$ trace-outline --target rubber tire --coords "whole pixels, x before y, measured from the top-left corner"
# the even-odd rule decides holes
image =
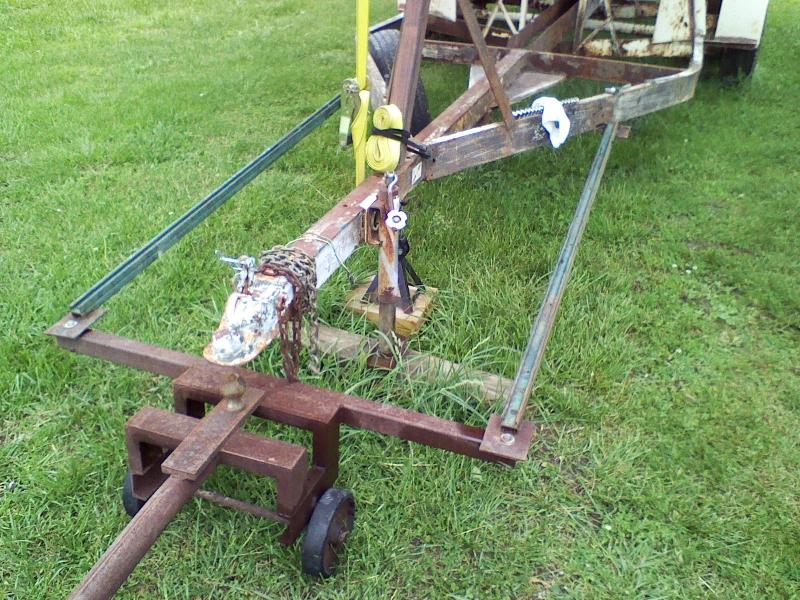
[[[388,86],[395,58],[400,40],[400,31],[396,29],[386,29],[372,33],[369,37],[369,51],[381,75]],[[420,78],[417,87],[410,131],[412,135],[416,135],[432,121],[423,84]]]
[[[125,512],[132,518],[139,512],[146,502],[141,500],[133,495],[133,486],[132,475],[130,471],[126,471],[122,491],[122,501]]]
[[[326,577],[333,575],[347,535],[352,531],[355,517],[355,502],[351,491],[333,487],[325,491],[316,504],[306,530],[301,549],[301,562],[303,571],[308,575]]]

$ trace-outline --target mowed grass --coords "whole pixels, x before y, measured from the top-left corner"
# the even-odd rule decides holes
[[[181,512],[119,593],[121,598],[795,598],[800,596],[800,317],[798,221],[800,122],[797,115],[800,4],[789,0],[773,0],[756,77],[741,88],[722,88],[712,76],[703,79],[693,102],[635,121],[632,138],[615,145],[528,415],[542,425],[529,461],[510,470],[362,431],[343,429],[340,485],[355,491],[358,522],[339,574],[326,582],[307,579],[299,569],[299,548],[278,545],[279,526],[194,500]],[[13,2],[0,3],[0,468],[0,596],[21,599],[65,597],[127,522],[119,497],[125,465],[123,422],[143,405],[170,406],[169,382],[154,376],[61,351],[42,333],[82,290],[336,92],[352,69],[353,3],[276,0],[271,2],[163,1]],[[544,149],[427,184],[412,194],[410,230],[415,268],[441,291],[441,300],[414,347],[512,377],[599,138],[586,135],[556,151]],[[253,253],[294,238],[350,189],[350,154],[338,151],[334,119],[240,194],[110,303],[102,329],[198,354],[220,316],[231,274],[213,253]],[[306,381],[480,425],[493,410],[456,380],[426,385],[397,372],[382,377],[359,366],[327,366],[319,377],[303,372]],[[359,332],[369,328],[341,310],[348,281],[339,273],[320,295],[322,319]],[[432,106],[441,107],[463,88],[464,69],[424,67]],[[225,471],[213,483],[225,493],[268,502],[271,483]],[[360,277],[375,269],[374,251],[363,250],[349,263]],[[273,350],[257,360],[255,368],[280,373],[279,355]],[[308,441],[300,432],[264,425],[257,429],[294,441]],[[373,2],[373,22],[392,13],[392,1]]]

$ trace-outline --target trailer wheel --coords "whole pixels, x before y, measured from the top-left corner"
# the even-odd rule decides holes
[[[322,494],[313,512],[306,530],[301,550],[301,559],[303,571],[309,575],[328,577],[334,573],[337,562],[343,551],[346,539],[353,528],[355,516],[355,503],[352,493],[343,489],[332,487]]]
[[[400,40],[400,31],[396,29],[386,29],[372,33],[369,37],[369,51],[381,75],[388,86],[395,58]],[[423,83],[419,80],[416,91],[411,125],[410,130],[412,135],[416,135],[431,122],[431,118]]]
[[[126,471],[122,491],[122,500],[125,511],[130,517],[134,517],[141,509],[146,502],[138,498],[133,495],[133,483],[131,471]]]

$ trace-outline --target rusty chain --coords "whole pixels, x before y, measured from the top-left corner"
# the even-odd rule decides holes
[[[311,362],[310,369],[314,373],[318,373],[320,368],[319,341],[319,323],[316,302],[316,270],[315,261],[301,250],[287,246],[276,246],[269,250],[262,252],[258,272],[264,275],[285,277],[292,285],[295,297],[289,305],[279,306],[279,327],[281,352],[283,357],[285,375],[289,381],[297,381],[300,362],[300,351],[302,347],[302,331],[304,315],[308,315],[311,325],[309,349]]]

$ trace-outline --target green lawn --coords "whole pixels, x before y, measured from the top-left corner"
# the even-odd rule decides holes
[[[542,436],[526,463],[507,469],[360,431],[344,429],[341,486],[354,490],[360,513],[340,575],[320,583],[300,573],[298,548],[278,545],[279,526],[195,500],[184,509],[122,589],[122,598],[800,598],[800,315],[798,223],[800,2],[773,0],[759,65],[752,83],[725,89],[711,75],[703,79],[693,102],[633,122],[633,138],[616,143],[568,290],[529,416],[542,424]],[[72,2],[0,0],[0,548],[0,596],[21,599],[65,597],[128,521],[118,498],[125,466],[123,422],[143,405],[171,406],[167,380],[61,351],[42,333],[82,290],[333,94],[352,70],[353,2],[101,0]],[[544,149],[449,177],[413,192],[410,229],[415,267],[429,283],[443,289],[438,306],[415,347],[512,377],[599,138],[586,135],[556,151]],[[232,275],[213,253],[251,253],[293,239],[348,191],[352,176],[350,155],[339,151],[333,119],[109,303],[103,329],[198,354],[218,321]],[[395,372],[383,378],[360,367],[327,367],[319,377],[303,372],[306,381],[472,423],[482,423],[494,410],[453,381],[430,386]],[[348,281],[339,273],[319,297],[324,321],[360,332],[368,327],[341,310]],[[463,67],[424,68],[432,106],[441,107],[464,86]],[[255,500],[271,496],[263,481],[223,471],[215,476],[216,489]],[[279,373],[280,357],[274,348],[256,361],[256,369]],[[364,277],[377,259],[364,249],[350,263]],[[294,441],[307,439],[296,431],[261,425],[259,429]],[[392,0],[373,3],[373,22],[392,13]]]

